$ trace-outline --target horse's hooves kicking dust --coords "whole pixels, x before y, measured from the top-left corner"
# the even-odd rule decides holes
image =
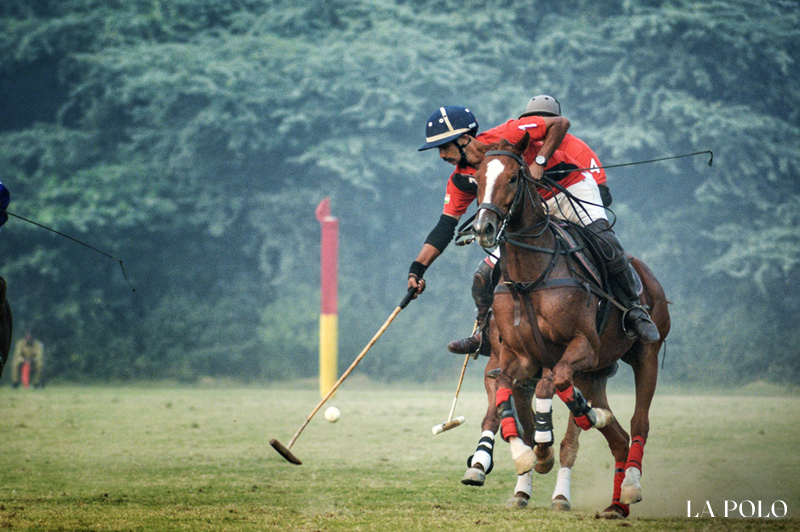
[[[514,496],[507,501],[507,507],[514,509],[522,509],[527,507],[529,502],[527,498],[518,496]]]
[[[597,518],[612,519],[625,519],[630,513],[628,507],[624,506],[614,503],[608,507],[596,516]]]
[[[569,501],[564,495],[558,495],[552,499],[551,504],[551,510],[559,512],[566,512],[571,511],[571,505]]]

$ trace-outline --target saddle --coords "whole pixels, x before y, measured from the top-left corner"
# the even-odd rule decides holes
[[[550,219],[548,223],[556,241],[556,248],[551,251],[554,256],[553,264],[534,282],[498,284],[494,293],[524,294],[532,291],[569,286],[584,288],[588,293],[593,293],[599,297],[596,325],[597,334],[601,334],[607,324],[611,302],[619,306],[610,291],[609,281],[605,265],[605,260],[601,254],[602,240],[592,231],[581,225],[564,220]],[[572,277],[551,279],[549,275],[557,254],[569,255]],[[524,300],[527,312],[531,317],[534,313],[527,298],[515,298],[517,310],[515,310],[515,325],[519,325],[521,316],[518,308],[520,299]],[[629,265],[635,281],[637,294],[641,295],[644,286],[637,272]]]
[[[564,220],[551,220],[554,231],[567,241],[571,248],[575,250],[572,254],[572,258],[577,261],[603,291],[611,291],[605,273],[605,260],[601,255],[599,251],[603,242],[597,234],[583,226]],[[643,292],[643,284],[640,277],[634,268],[629,265],[635,281],[636,294],[641,296]]]

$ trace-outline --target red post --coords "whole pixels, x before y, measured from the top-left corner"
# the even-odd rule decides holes
[[[331,215],[330,198],[325,197],[316,208],[315,213],[317,219],[321,225],[321,306],[320,329],[320,393],[323,398],[337,381],[338,365],[338,318],[337,314],[338,284],[338,219]]]

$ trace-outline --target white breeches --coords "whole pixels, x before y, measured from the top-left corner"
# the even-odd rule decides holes
[[[599,220],[607,220],[605,210],[600,192],[596,182],[589,172],[583,172],[585,179],[566,188],[570,194],[584,203],[575,203],[564,193],[560,192],[553,197],[546,201],[551,216],[577,223],[588,225]]]

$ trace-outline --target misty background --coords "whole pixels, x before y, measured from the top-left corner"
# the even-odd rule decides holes
[[[661,382],[721,384],[760,382],[796,383],[800,375],[800,228],[800,11],[795,1],[771,0],[509,0],[490,3],[467,0],[117,0],[4,0],[0,7],[0,179],[11,191],[10,211],[73,236],[122,260],[135,292],[128,286],[117,262],[12,216],[0,234],[0,275],[7,279],[17,341],[29,330],[44,343],[49,381],[96,382],[168,379],[189,383],[208,377],[260,382],[317,376],[320,229],[313,210],[327,196],[339,221],[339,365],[345,369],[404,297],[408,267],[440,215],[449,167],[432,152],[420,152],[426,118],[441,105],[467,105],[485,130],[519,114],[532,96],[545,93],[559,98],[573,134],[588,142],[606,166],[712,149],[714,165],[704,156],[608,170],[618,234],[627,250],[645,260],[665,287],[673,320]],[[450,246],[425,275],[429,288],[402,313],[357,370],[372,379],[427,382],[455,374],[446,343],[469,334],[475,317],[470,291],[472,273],[484,254],[480,248]]]

